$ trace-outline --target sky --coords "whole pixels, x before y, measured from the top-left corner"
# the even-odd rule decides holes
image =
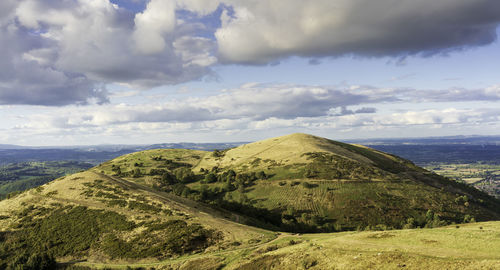
[[[298,132],[302,132],[339,140],[468,135],[500,135],[500,125],[500,1],[496,0],[272,0],[1,0],[0,6],[0,144],[43,146],[113,144],[147,144],[171,142],[228,142],[251,141]]]

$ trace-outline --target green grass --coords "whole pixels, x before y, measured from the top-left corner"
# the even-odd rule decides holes
[[[444,223],[462,223],[467,215],[481,221],[500,217],[498,210],[500,203],[471,189],[428,172],[403,159],[368,148],[336,142],[303,134],[293,134],[242,146],[219,153],[185,150],[154,150],[130,154],[106,163],[96,168],[107,174],[120,176],[140,184],[144,184],[194,200],[207,203],[216,208],[223,208],[255,219],[250,224],[256,225],[255,220],[264,218],[271,227],[294,231],[321,231],[352,230],[370,228],[401,228],[405,226],[433,226]],[[425,219],[428,210],[435,212],[437,221]],[[217,180],[204,181],[209,172],[215,175]],[[465,196],[469,202],[456,202],[460,196]],[[263,172],[266,178],[256,177]],[[116,167],[123,168],[118,175]],[[293,214],[284,213],[292,210]]]
[[[187,266],[200,267],[254,269],[258,267],[325,269],[329,264],[362,269],[376,268],[379,264],[391,268],[422,265],[431,267],[440,264],[452,269],[462,266],[425,252],[431,250],[451,258],[460,258],[465,266],[489,266],[489,262],[477,262],[478,258],[498,261],[498,257],[491,256],[482,246],[468,256],[452,253],[476,242],[464,238],[472,237],[484,240],[499,233],[495,226],[478,232],[467,224],[435,231],[423,229],[397,231],[398,228],[435,227],[447,224],[500,218],[498,202],[474,189],[423,170],[402,159],[363,147],[343,144],[303,134],[295,134],[258,142],[217,153],[189,150],[152,150],[126,155],[74,176],[61,178],[37,189],[30,190],[12,199],[0,202],[1,247],[0,258],[5,263],[12,262],[17,250],[25,252],[42,252],[64,259],[84,258],[91,260],[86,265],[93,267],[125,267],[129,259],[135,266],[172,265],[174,269]],[[355,230],[359,232],[331,234],[298,235],[276,232],[330,232]],[[90,217],[82,224],[74,223],[85,216]],[[494,239],[489,248],[496,248],[499,242]],[[63,233],[60,241],[56,232]],[[111,264],[101,263],[109,259]]]
[[[6,233],[5,240],[0,243],[0,250],[3,255],[0,262],[5,264],[18,254],[27,254],[46,253],[56,257],[69,256],[79,257],[86,256],[89,249],[98,243],[100,237],[104,234],[116,231],[122,231],[134,229],[134,223],[127,221],[125,216],[113,212],[89,209],[81,206],[76,207],[67,207],[50,210],[46,209],[37,209],[34,207],[28,207],[19,213],[20,220],[16,227],[21,229]]]
[[[166,258],[171,256],[193,252],[198,252],[218,241],[220,237],[214,230],[209,230],[205,229],[199,224],[188,224],[184,221],[180,220],[171,220],[166,222],[148,224],[146,230],[127,241],[115,235],[106,235],[102,242],[102,250],[112,258],[130,258],[134,259],[149,258]],[[152,238],[153,235],[160,236]]]
[[[462,224],[459,228],[452,226],[429,229],[395,230],[380,232],[352,232],[321,234],[307,234],[301,235],[283,234],[274,240],[239,249],[190,255],[154,263],[138,263],[129,265],[133,267],[176,269],[186,265],[201,269],[324,269],[427,269],[431,270],[450,269],[497,269],[500,265],[500,241],[498,237],[500,230],[500,222]],[[84,263],[78,265],[100,268],[125,269],[127,264]]]

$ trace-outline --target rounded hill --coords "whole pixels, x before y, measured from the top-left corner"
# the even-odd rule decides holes
[[[500,202],[473,188],[439,176],[417,166],[407,160],[363,146],[343,143],[302,133],[296,133],[239,146],[235,148],[209,152],[190,150],[154,150],[130,154],[105,163],[93,169],[102,173],[119,177],[198,202],[204,203],[216,209],[223,209],[245,216],[247,224],[275,230],[310,232],[321,232],[376,228],[397,228],[428,227],[479,220],[492,220],[500,218]]]

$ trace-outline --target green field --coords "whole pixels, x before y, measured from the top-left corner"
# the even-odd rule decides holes
[[[500,165],[484,163],[455,164],[445,163],[437,163],[435,162],[424,166],[425,168],[443,176],[448,177],[457,181],[461,181],[470,184],[479,189],[487,193],[500,199]]]
[[[34,162],[14,163],[0,167],[0,199],[6,198],[8,194],[18,192],[42,185],[58,177],[84,170],[91,168],[93,166],[89,163],[70,161],[49,161],[47,162]]]

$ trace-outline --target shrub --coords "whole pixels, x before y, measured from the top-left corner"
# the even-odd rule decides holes
[[[0,242],[0,248],[6,256],[12,258],[16,255],[24,252],[28,254],[40,254],[41,258],[33,257],[32,263],[50,261],[42,255],[45,253],[55,256],[72,256],[77,257],[85,255],[90,247],[98,242],[100,235],[114,231],[119,231],[130,230],[134,228],[135,224],[126,220],[125,216],[116,213],[99,210],[88,209],[82,206],[72,207],[68,206],[60,209],[54,210],[46,217],[42,219],[24,220],[21,225],[21,230],[12,232],[6,237],[6,241]]]
[[[165,171],[162,176],[160,183],[163,186],[168,185],[172,185],[178,182],[177,178],[171,173],[167,171]]]
[[[303,187],[308,189],[316,187],[317,185],[309,183],[310,182],[303,182],[302,185]]]
[[[204,181],[207,183],[212,183],[217,181],[217,176],[213,173],[207,173],[209,174],[205,175]]]
[[[182,167],[174,170],[173,172],[177,180],[181,182],[182,183],[187,183],[191,182],[195,180],[195,176],[191,169],[190,169],[186,167]]]
[[[161,223],[155,223],[147,225],[148,229],[143,232],[129,241],[123,240],[113,235],[108,235],[104,237],[102,246],[105,253],[114,258],[145,258],[150,257],[165,258],[174,254],[184,254],[188,252],[200,250],[207,247],[215,241],[218,241],[221,236],[214,231],[205,229],[199,224],[188,224],[184,221],[180,220],[171,220]],[[151,240],[151,232],[158,232],[158,236]]]

